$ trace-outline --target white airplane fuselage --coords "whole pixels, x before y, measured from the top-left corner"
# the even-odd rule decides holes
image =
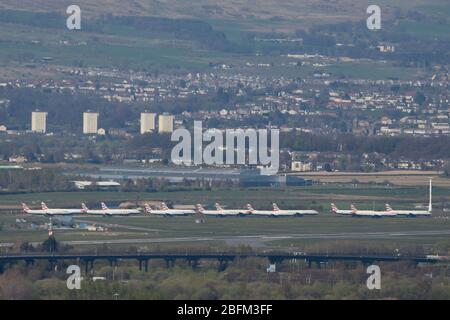
[[[389,212],[391,212],[399,216],[431,216],[431,214],[429,211],[415,210],[393,210]]]
[[[364,217],[395,217],[396,215],[396,214],[385,211],[364,210],[363,210],[357,210],[353,212],[353,215],[357,217],[359,216]]]
[[[78,214],[82,214],[84,210],[80,209],[46,209],[48,210],[43,210],[45,211],[50,215],[67,215]]]
[[[124,209],[109,209],[105,210],[101,209],[99,210],[89,210],[85,211],[86,214],[97,215],[111,216],[116,215],[121,215],[123,216],[135,214],[140,214],[140,211],[136,209],[137,210],[132,209],[128,210]]]
[[[48,213],[44,210],[33,210],[29,209],[31,210],[26,210],[25,212],[26,214],[37,215],[48,215]]]
[[[151,210],[149,213],[149,214],[165,216],[182,216],[194,214],[196,212],[193,210],[179,210],[170,209],[166,210]]]
[[[315,210],[295,210],[296,214],[301,215],[318,215],[318,212]]]
[[[39,209],[34,210],[30,209],[32,210],[28,210],[24,211],[28,214],[34,215],[57,216],[58,216],[78,214],[82,214],[83,212],[80,208],[79,210],[75,209],[47,209],[45,210]]]
[[[272,212],[274,216],[286,217],[295,216],[299,214],[298,212],[290,210],[273,210]]]
[[[227,216],[237,216],[241,214],[242,213],[238,210],[204,210],[200,212],[200,213],[207,216],[216,216],[220,217]]]
[[[350,216],[354,215],[353,211],[351,210],[339,210],[341,209],[333,211],[335,214],[343,215],[347,215]]]
[[[243,210],[246,212],[242,214],[244,214],[258,216],[270,216],[274,217],[278,215],[274,212],[276,211],[266,210]]]

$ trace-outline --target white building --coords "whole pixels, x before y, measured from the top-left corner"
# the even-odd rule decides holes
[[[97,134],[98,132],[98,118],[99,114],[94,112],[84,112],[83,115],[83,134]]]
[[[36,112],[32,112],[31,129],[34,132],[41,133],[45,133],[46,131],[46,124],[47,114],[46,112],[34,111]]]
[[[141,113],[140,122],[140,130],[141,134],[143,134],[154,131],[156,128],[156,115],[155,113],[151,113],[143,112],[145,113]]]
[[[292,161],[291,168],[292,171],[297,172],[303,172],[312,171],[312,164],[309,162],[296,161]]]
[[[174,117],[173,115],[163,114],[164,115],[159,115],[158,121],[159,129],[159,133],[169,133],[173,132],[174,125]]]

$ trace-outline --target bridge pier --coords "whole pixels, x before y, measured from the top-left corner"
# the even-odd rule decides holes
[[[188,261],[188,265],[194,270],[198,268],[199,261],[197,260],[199,259],[189,259]]]
[[[85,273],[86,275],[90,273],[92,273],[92,272],[94,268],[94,260],[86,259],[85,262]]]
[[[54,270],[55,266],[57,262],[53,259],[49,259],[48,261],[49,265],[49,269],[52,270]],[[28,266],[28,263],[27,264]]]
[[[148,273],[148,259],[138,259],[139,263],[139,269],[141,272],[143,268],[144,269],[146,273],[147,271]]]
[[[219,260],[219,264],[218,271],[220,272],[224,271],[228,266],[228,261],[226,260],[221,259]]]
[[[175,259],[170,258],[166,258],[165,260],[166,262],[166,266],[167,268],[174,267],[175,263]]]
[[[117,267],[118,265],[117,259],[113,258],[112,259],[108,259],[110,266],[111,267]]]
[[[35,260],[33,259],[28,260],[25,261],[26,263],[27,268],[29,266],[34,266],[35,262]]]

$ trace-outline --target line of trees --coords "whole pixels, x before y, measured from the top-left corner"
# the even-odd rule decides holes
[[[353,154],[374,153],[374,152],[394,157],[405,157],[412,160],[431,159],[446,159],[450,158],[450,137],[445,136],[435,137],[420,137],[402,136],[394,137],[372,136],[357,136],[349,134],[335,135],[319,135],[303,133],[285,133],[280,138],[281,147],[291,148],[296,151],[314,151],[345,152]]]
[[[42,169],[44,170],[4,170],[0,171],[0,189],[9,192],[18,192],[23,191],[38,192],[61,191],[70,191],[74,190],[74,185],[67,176],[54,170]]]
[[[450,299],[450,290],[445,267],[427,267],[419,268],[401,263],[381,265],[382,271],[382,290],[368,290],[366,286],[367,273],[365,267],[361,265],[334,264],[329,268],[314,268],[308,269],[306,264],[300,262],[277,265],[277,273],[267,274],[265,261],[258,259],[246,259],[233,263],[223,272],[218,272],[216,264],[201,263],[196,271],[185,263],[178,263],[172,268],[167,269],[163,262],[152,261],[149,272],[138,271],[135,263],[121,262],[118,268],[111,267],[105,263],[96,263],[95,274],[84,275],[80,290],[68,290],[66,286],[67,276],[66,272],[67,264],[59,265],[57,269],[49,270],[47,263],[38,263],[31,267],[20,264],[6,267],[0,275],[0,299],[156,299],[198,299],[202,300],[251,299],[424,299]],[[93,282],[90,277],[95,276],[106,277],[106,280]],[[432,272],[432,278],[425,275]]]

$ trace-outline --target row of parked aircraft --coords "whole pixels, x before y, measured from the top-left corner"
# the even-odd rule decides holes
[[[274,202],[273,206],[273,210],[255,210],[249,203],[245,209],[224,209],[217,203],[215,204],[216,210],[205,210],[201,204],[196,205],[195,210],[185,209],[169,209],[166,204],[162,202],[159,209],[152,209],[147,202],[144,206],[144,212],[150,214],[168,216],[173,216],[190,215],[198,213],[208,216],[237,216],[244,215],[267,216],[292,216],[315,215],[319,213],[314,210],[281,210]],[[58,216],[82,214],[110,216],[117,215],[131,215],[140,214],[142,210],[140,209],[110,209],[103,201],[101,204],[102,209],[89,209],[83,202],[80,209],[50,209],[43,201],[41,204],[41,209],[30,209],[24,202],[22,205],[24,213],[35,215]]]
[[[397,210],[392,208],[389,204],[385,204],[385,210],[381,211],[373,210],[360,210],[356,208],[353,204],[350,206],[350,210],[344,210],[338,209],[336,205],[332,203],[331,206],[331,212],[337,214],[350,216],[373,217],[388,217],[405,216],[412,217],[427,216],[431,216],[432,212],[432,182],[430,179],[429,190],[429,199],[428,210]]]
[[[359,210],[352,204],[350,210],[342,210],[337,208],[335,204],[331,203],[331,212],[337,214],[341,215],[367,217],[387,217],[406,216],[410,217],[427,216],[431,216],[431,209],[425,210],[397,210],[393,209],[389,204],[385,204],[386,209],[382,211],[372,210]]]
[[[312,215],[316,215],[319,213],[314,210],[282,210],[278,207],[276,203],[273,203],[273,210],[256,210],[248,203],[245,209],[230,209],[226,210],[221,207],[217,202],[215,205],[216,210],[205,210],[199,203],[196,207],[197,211],[198,212],[204,215],[223,216],[253,215],[258,216],[297,216]]]
[[[201,204],[195,205],[195,210],[185,209],[169,209],[165,203],[161,203],[160,209],[152,209],[147,202],[144,206],[144,212],[150,214],[168,216],[172,216],[189,215],[197,213],[207,216],[240,216],[245,215],[278,217],[318,215],[317,210],[281,210],[274,202],[272,210],[256,210],[249,204],[243,209],[223,209],[217,202],[215,205],[215,210],[205,210]],[[117,215],[133,215],[141,213],[142,209],[111,209],[103,202],[101,202],[101,209],[89,209],[83,202],[80,209],[49,209],[46,204],[42,201],[40,210],[35,210],[29,209],[27,205],[23,203],[23,211],[28,214],[52,216],[69,215],[84,214],[110,216]],[[424,216],[430,216],[432,211],[432,183],[430,179],[429,190],[429,201],[428,210],[395,210],[388,204],[385,205],[385,210],[381,211],[373,210],[359,210],[352,204],[349,210],[339,210],[335,204],[331,203],[331,212],[340,215],[362,217],[384,217],[407,216],[413,217]]]
[[[61,216],[82,214],[101,215],[125,215],[140,214],[142,210],[138,209],[112,209],[108,208],[104,202],[101,202],[101,209],[92,210],[87,207],[83,202],[80,209],[65,209],[61,208],[55,209],[51,209],[43,202],[41,202],[41,209],[31,209],[24,203],[22,203],[23,212],[27,214],[37,215],[54,216]]]

